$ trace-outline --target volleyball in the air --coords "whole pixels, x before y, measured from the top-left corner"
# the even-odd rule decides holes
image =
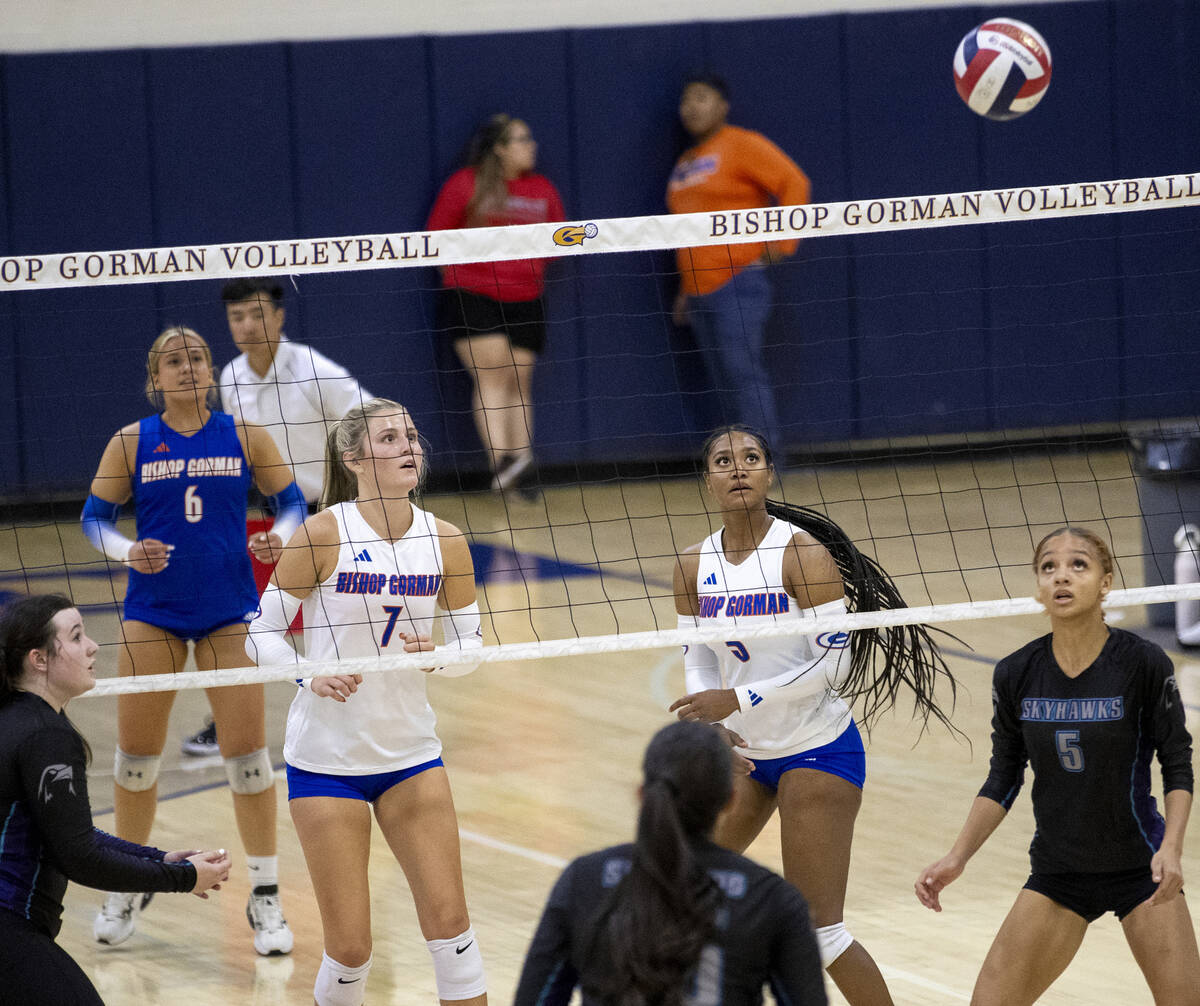
[[[1051,55],[1045,40],[1030,25],[1014,19],[994,18],[972,29],[961,41],[954,56],[953,67],[956,88],[960,96],[973,112],[994,120],[1007,120],[1018,117],[1033,108],[1045,94],[1051,77]]]

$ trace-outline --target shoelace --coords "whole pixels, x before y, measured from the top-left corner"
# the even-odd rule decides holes
[[[112,894],[105,902],[102,909],[102,914],[107,918],[125,920],[131,917],[135,908],[136,899],[133,895],[119,894]],[[113,909],[114,904],[119,906],[115,912]]]
[[[251,895],[252,912],[257,928],[268,932],[282,929],[286,923],[283,917],[280,903],[276,895],[265,895],[257,896]]]

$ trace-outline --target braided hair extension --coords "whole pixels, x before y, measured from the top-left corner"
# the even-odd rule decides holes
[[[934,632],[960,643],[958,637],[939,628],[919,624],[854,630],[850,644],[851,666],[838,693],[850,704],[862,701],[862,722],[868,729],[876,717],[894,707],[903,685],[914,694],[914,717],[919,717],[925,730],[931,717],[958,734],[950,719],[957,697],[957,683],[933,637]],[[842,577],[850,613],[902,609],[907,605],[889,573],[874,559],[860,552],[841,527],[815,509],[768,499],[764,503],[768,514],[803,529],[828,550]],[[711,449],[720,439],[740,432],[757,440],[768,466],[773,465],[771,450],[762,434],[746,425],[734,424],[719,428],[706,440],[701,457],[705,469]],[[935,699],[935,685],[943,678],[950,688],[951,702],[948,711]]]

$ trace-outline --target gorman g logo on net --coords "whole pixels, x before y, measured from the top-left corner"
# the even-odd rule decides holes
[[[552,234],[552,241],[559,246],[568,247],[580,245],[587,239],[595,238],[598,233],[598,226],[592,222],[582,226],[572,225],[561,227]]]

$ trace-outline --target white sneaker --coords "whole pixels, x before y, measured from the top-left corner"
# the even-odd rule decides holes
[[[94,921],[93,935],[96,942],[111,946],[119,945],[128,939],[135,930],[137,916],[150,903],[153,893],[136,893],[114,892],[108,894]]]
[[[1174,536],[1174,544],[1176,551],[1200,551],[1200,529],[1195,524],[1185,523],[1179,527]]]
[[[286,954],[292,952],[294,937],[282,913],[277,887],[272,885],[254,888],[249,897],[246,910],[247,918],[254,932],[254,944],[256,952],[263,956]]]

